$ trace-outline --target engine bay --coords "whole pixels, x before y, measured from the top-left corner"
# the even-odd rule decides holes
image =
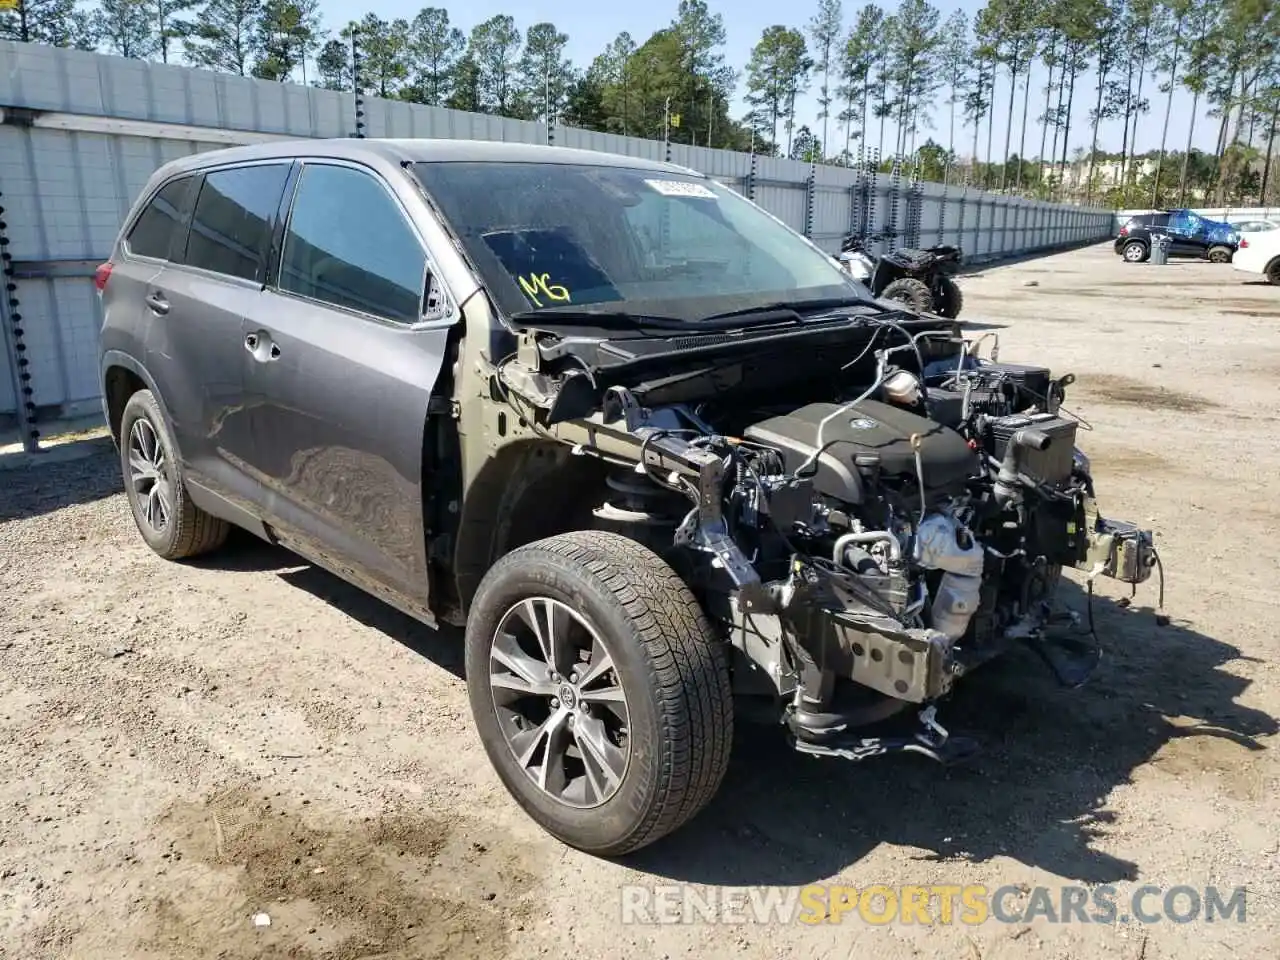
[[[1031,644],[1064,684],[1075,686],[1087,679],[1099,655],[1090,609],[1088,636],[1052,648],[1046,637],[1057,621],[1079,625],[1079,615],[1054,608],[1063,568],[1084,569],[1089,587],[1099,574],[1137,585],[1147,580],[1160,563],[1150,532],[1100,515],[1088,458],[1077,447],[1080,422],[1062,407],[1072,375],[1055,377],[1047,367],[1000,362],[994,333],[972,340],[935,325],[912,330],[890,318],[877,350],[875,333],[853,362],[838,355],[839,384],[827,380],[832,358],[816,358],[811,382],[776,378],[772,396],[744,393],[735,363],[761,365],[760,352],[718,358],[710,381],[696,356],[662,380],[643,370],[629,382],[610,382],[600,370],[586,372],[604,395],[587,436],[562,421],[559,436],[580,453],[609,459],[608,496],[592,513],[597,527],[623,533],[647,545],[678,569],[736,649],[743,684],[782,699],[784,721],[802,751],[859,758],[898,749],[915,750],[940,759],[948,738],[932,710],[961,676],[1018,642]],[[912,705],[920,708],[921,732],[894,742],[852,737],[853,727]],[[631,462],[604,454],[600,437],[604,431],[637,444]],[[562,398],[545,395],[543,406],[555,409]],[[989,358],[979,354],[985,340],[994,341]],[[852,690],[857,708],[842,707]]]

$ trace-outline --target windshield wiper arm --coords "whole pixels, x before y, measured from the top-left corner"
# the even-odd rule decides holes
[[[547,308],[549,309],[519,311],[508,315],[511,320],[536,326],[554,326],[560,324],[577,324],[588,323],[603,327],[613,327],[675,329],[687,329],[692,325],[682,318],[617,310],[598,311],[583,309]]]
[[[797,322],[803,319],[801,311],[806,312],[845,306],[868,305],[867,299],[855,297],[842,297],[810,300],[781,301],[712,314],[700,318],[699,323],[704,323],[739,318],[760,322],[771,320],[786,320]]]

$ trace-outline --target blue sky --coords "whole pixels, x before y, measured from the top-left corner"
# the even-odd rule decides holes
[[[537,21],[551,21],[570,37],[567,54],[576,65],[585,67],[621,30],[628,30],[638,43],[669,23],[676,14],[677,0],[655,0],[612,7],[597,0],[474,0],[452,6],[445,0],[432,0],[433,4],[447,8],[454,24],[467,33],[476,24],[502,12],[513,16],[522,32]],[[772,0],[707,0],[711,10],[722,14],[727,32],[726,62],[741,70],[765,27],[777,23],[803,28],[816,8],[816,0],[782,4]],[[425,4],[419,0],[362,0],[355,3],[321,0],[326,23],[332,30],[368,9],[386,19],[411,18]],[[1160,94],[1150,76],[1144,83],[1144,94],[1151,102],[1151,111],[1139,120],[1138,151],[1159,147],[1166,95]],[[1072,121],[1071,147],[1088,146],[1088,113],[1095,100],[1094,76],[1085,73],[1078,79]],[[1182,90],[1175,92],[1167,147],[1180,149],[1185,146],[1191,112],[1191,97]],[[1033,70],[1027,138],[1027,154],[1033,156],[1039,151],[1040,132],[1033,119],[1043,110],[1044,69]],[[1003,157],[1005,121],[1009,98],[1007,77],[1002,70],[997,78],[994,110],[997,120],[991,149]],[[917,142],[929,136],[946,145],[948,122],[947,92],[941,90],[936,98],[934,128],[925,127]],[[1206,118],[1203,107],[1196,122],[1195,146],[1212,150],[1218,124]],[[1103,123],[1099,133],[1100,147],[1113,151],[1120,149],[1121,123]],[[983,4],[977,0],[935,0],[944,21],[953,9],[963,9],[972,16]],[[817,105],[811,92],[798,106],[797,122],[817,127]],[[863,3],[859,0],[844,0],[846,28],[851,25]],[[973,129],[957,130],[958,150],[967,154],[972,145]],[[1022,99],[1020,86],[1015,108],[1013,138],[1015,150],[1018,142]],[[745,81],[738,82],[735,116],[745,114]],[[829,138],[835,146],[844,140],[831,120]],[[980,135],[980,153],[985,153],[987,133],[985,123]],[[892,127],[886,141],[892,141]]]

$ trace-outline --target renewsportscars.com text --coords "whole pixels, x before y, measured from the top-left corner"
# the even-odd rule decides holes
[[[1246,888],[1144,885],[1124,892],[1111,885],[1092,887],[1065,885],[1059,887],[1008,885],[991,888],[984,885],[909,885],[889,886],[809,885],[801,887],[722,887],[704,888],[673,884],[652,886],[628,885],[621,889],[621,921],[630,924],[743,924],[796,923],[811,924],[866,923],[871,924],[976,925],[989,922],[1023,924],[1035,921],[1070,924],[1246,922]]]

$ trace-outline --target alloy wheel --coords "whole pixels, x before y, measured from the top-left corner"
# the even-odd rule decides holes
[[[629,717],[626,698],[611,653],[598,631],[568,605],[548,597],[529,597],[514,604],[499,621],[490,646],[489,683],[502,735],[521,769],[546,795],[573,808],[591,808],[607,802],[623,783],[630,761]]]
[[[128,460],[132,493],[148,525],[157,532],[162,532],[166,527],[172,512],[172,490],[168,472],[168,464],[164,449],[152,424],[143,416],[133,422],[129,435]]]

